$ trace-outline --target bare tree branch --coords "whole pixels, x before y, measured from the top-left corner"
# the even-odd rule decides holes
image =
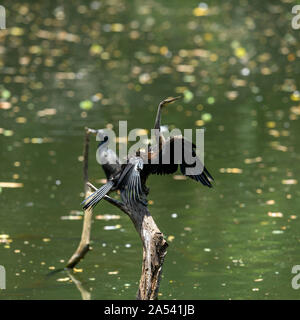
[[[148,209],[146,204],[146,194],[143,194],[143,203],[141,202],[134,204],[126,203],[123,198],[121,202],[107,195],[103,198],[108,202],[116,207],[129,216],[135,227],[141,239],[143,246],[143,251],[142,272],[137,295],[137,299],[142,300],[152,300],[157,299],[161,279],[162,269],[168,245],[162,233],[157,226]],[[72,268],[82,259],[89,250],[92,215],[92,209],[87,209],[84,214],[84,218],[83,229],[80,243],[77,249],[69,261],[67,265],[68,268]],[[96,134],[97,130],[86,128],[86,131],[84,145],[84,160],[83,171],[85,185],[84,185],[86,197],[90,195],[92,191],[98,190],[88,180],[88,165],[89,139],[89,134]]]
[[[126,214],[128,215],[131,213],[128,210],[128,209],[124,203],[115,199],[110,197],[111,196],[105,195],[104,197],[104,201],[105,200],[118,208]],[[97,189],[94,185],[89,182],[87,182],[87,186],[89,187],[94,191],[98,190]]]
[[[143,253],[142,270],[137,297],[138,300],[154,300],[158,298],[158,292],[161,280],[162,268],[168,245],[162,233],[157,226],[146,206],[142,203],[138,203],[133,206],[128,205],[127,209],[130,213],[129,216],[133,223],[141,239],[143,246]]]
[[[83,226],[81,238],[80,242],[76,250],[69,260],[66,266],[68,268],[74,268],[90,249],[90,236],[91,232],[92,216],[93,210],[94,209],[90,208],[84,211],[84,215]],[[89,136],[91,132],[89,128],[85,128],[84,146],[83,153],[83,175],[84,183],[85,197],[88,197],[91,193],[87,185],[88,179],[88,162],[89,148],[90,138]]]

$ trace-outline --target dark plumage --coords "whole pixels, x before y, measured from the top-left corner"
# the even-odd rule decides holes
[[[178,98],[169,98],[160,103],[155,123],[155,129],[159,128],[157,139],[159,144],[154,148],[149,147],[148,152],[140,152],[135,156],[129,158],[126,164],[120,165],[107,175],[109,179],[108,182],[83,201],[84,205],[84,209],[95,206],[103,197],[111,191],[120,190],[123,200],[128,203],[140,201],[144,202],[143,193],[147,193],[146,180],[150,174],[162,175],[175,173],[179,166],[182,174],[208,187],[212,187],[213,178],[196,155],[196,146],[192,143],[181,136],[176,136],[165,140],[161,134],[160,129],[161,107],[172,102]],[[196,172],[189,172],[189,171],[197,168]],[[169,160],[166,164],[165,160]],[[179,160],[182,156],[182,161]]]

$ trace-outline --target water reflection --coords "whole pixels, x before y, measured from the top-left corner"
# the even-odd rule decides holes
[[[298,184],[300,151],[298,142],[299,128],[299,32],[291,28],[291,7],[297,2],[288,0],[255,3],[245,0],[222,3],[213,0],[207,4],[157,1],[78,1],[67,2],[58,1],[44,2],[3,1],[7,11],[7,30],[0,30],[0,112],[1,196],[0,261],[7,269],[7,290],[1,294],[6,298],[78,299],[77,281],[56,281],[68,275],[46,278],[48,271],[61,268],[78,243],[82,220],[60,219],[80,209],[82,188],[81,157],[84,126],[102,128],[107,125],[117,127],[119,120],[128,120],[131,127],[152,127],[157,103],[166,96],[182,94],[185,100],[163,116],[167,124],[181,128],[206,127],[205,143],[206,163],[216,180],[214,190],[206,190],[191,181],[173,181],[173,177],[165,177],[157,184],[154,176],[149,179],[151,211],[161,229],[171,240],[165,264],[160,298],[183,299],[298,298],[298,293],[290,286],[292,265],[299,264]],[[122,226],[115,230],[104,230],[109,223],[104,220],[95,220],[93,227],[93,250],[80,265],[80,282],[86,286],[94,299],[131,299],[135,296],[140,270],[141,250],[139,240],[129,220],[121,215],[117,223]],[[90,174],[95,185],[104,175],[96,161],[90,160]],[[95,214],[120,214],[104,202]]]

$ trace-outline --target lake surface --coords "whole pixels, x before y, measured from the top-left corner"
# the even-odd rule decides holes
[[[300,291],[292,288],[292,266],[300,264],[300,192],[299,188],[300,160],[300,73],[300,31],[291,28],[291,8],[297,1],[210,1],[206,4],[195,1],[109,1],[47,1],[3,1],[7,16],[7,30],[0,30],[0,162],[0,265],[6,266],[7,289],[0,292],[0,299],[102,299],[135,299],[141,270],[142,248],[137,234],[129,218],[104,201],[94,209],[95,219],[92,226],[92,250],[71,275],[64,271],[47,276],[50,272],[63,268],[78,245],[82,226],[81,203],[83,195],[82,156],[84,127],[99,128],[109,127],[118,128],[118,120],[128,120],[129,128],[152,129],[158,104],[164,97],[182,95],[183,99],[170,107],[163,114],[163,123],[173,128],[205,128],[205,164],[215,179],[214,188],[209,189],[191,180],[178,180],[171,176],[149,178],[149,210],[169,242],[159,299],[299,299]],[[92,139],[89,167],[90,181],[100,187],[104,174],[94,156],[97,144]],[[102,215],[118,215],[110,220],[104,220]]]

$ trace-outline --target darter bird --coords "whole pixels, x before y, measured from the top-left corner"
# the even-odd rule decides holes
[[[214,179],[196,155],[196,146],[192,143],[181,136],[175,136],[165,140],[161,132],[161,111],[163,107],[178,99],[178,98],[169,98],[162,101],[159,105],[155,122],[154,129],[158,129],[156,136],[158,143],[154,148],[149,147],[147,152],[138,151],[136,155],[128,158],[126,163],[121,165],[119,170],[117,170],[109,177],[108,182],[98,189],[91,195],[83,201],[84,209],[95,206],[105,195],[112,191],[120,190],[123,199],[126,203],[131,204],[135,202],[141,202],[147,206],[143,194],[148,194],[148,189],[146,186],[146,180],[150,174],[164,175],[165,174],[172,174],[176,172],[179,166],[182,174],[208,187],[212,187],[211,182]],[[181,162],[179,162],[176,156],[176,151],[181,150]],[[197,168],[196,173],[192,170]]]

